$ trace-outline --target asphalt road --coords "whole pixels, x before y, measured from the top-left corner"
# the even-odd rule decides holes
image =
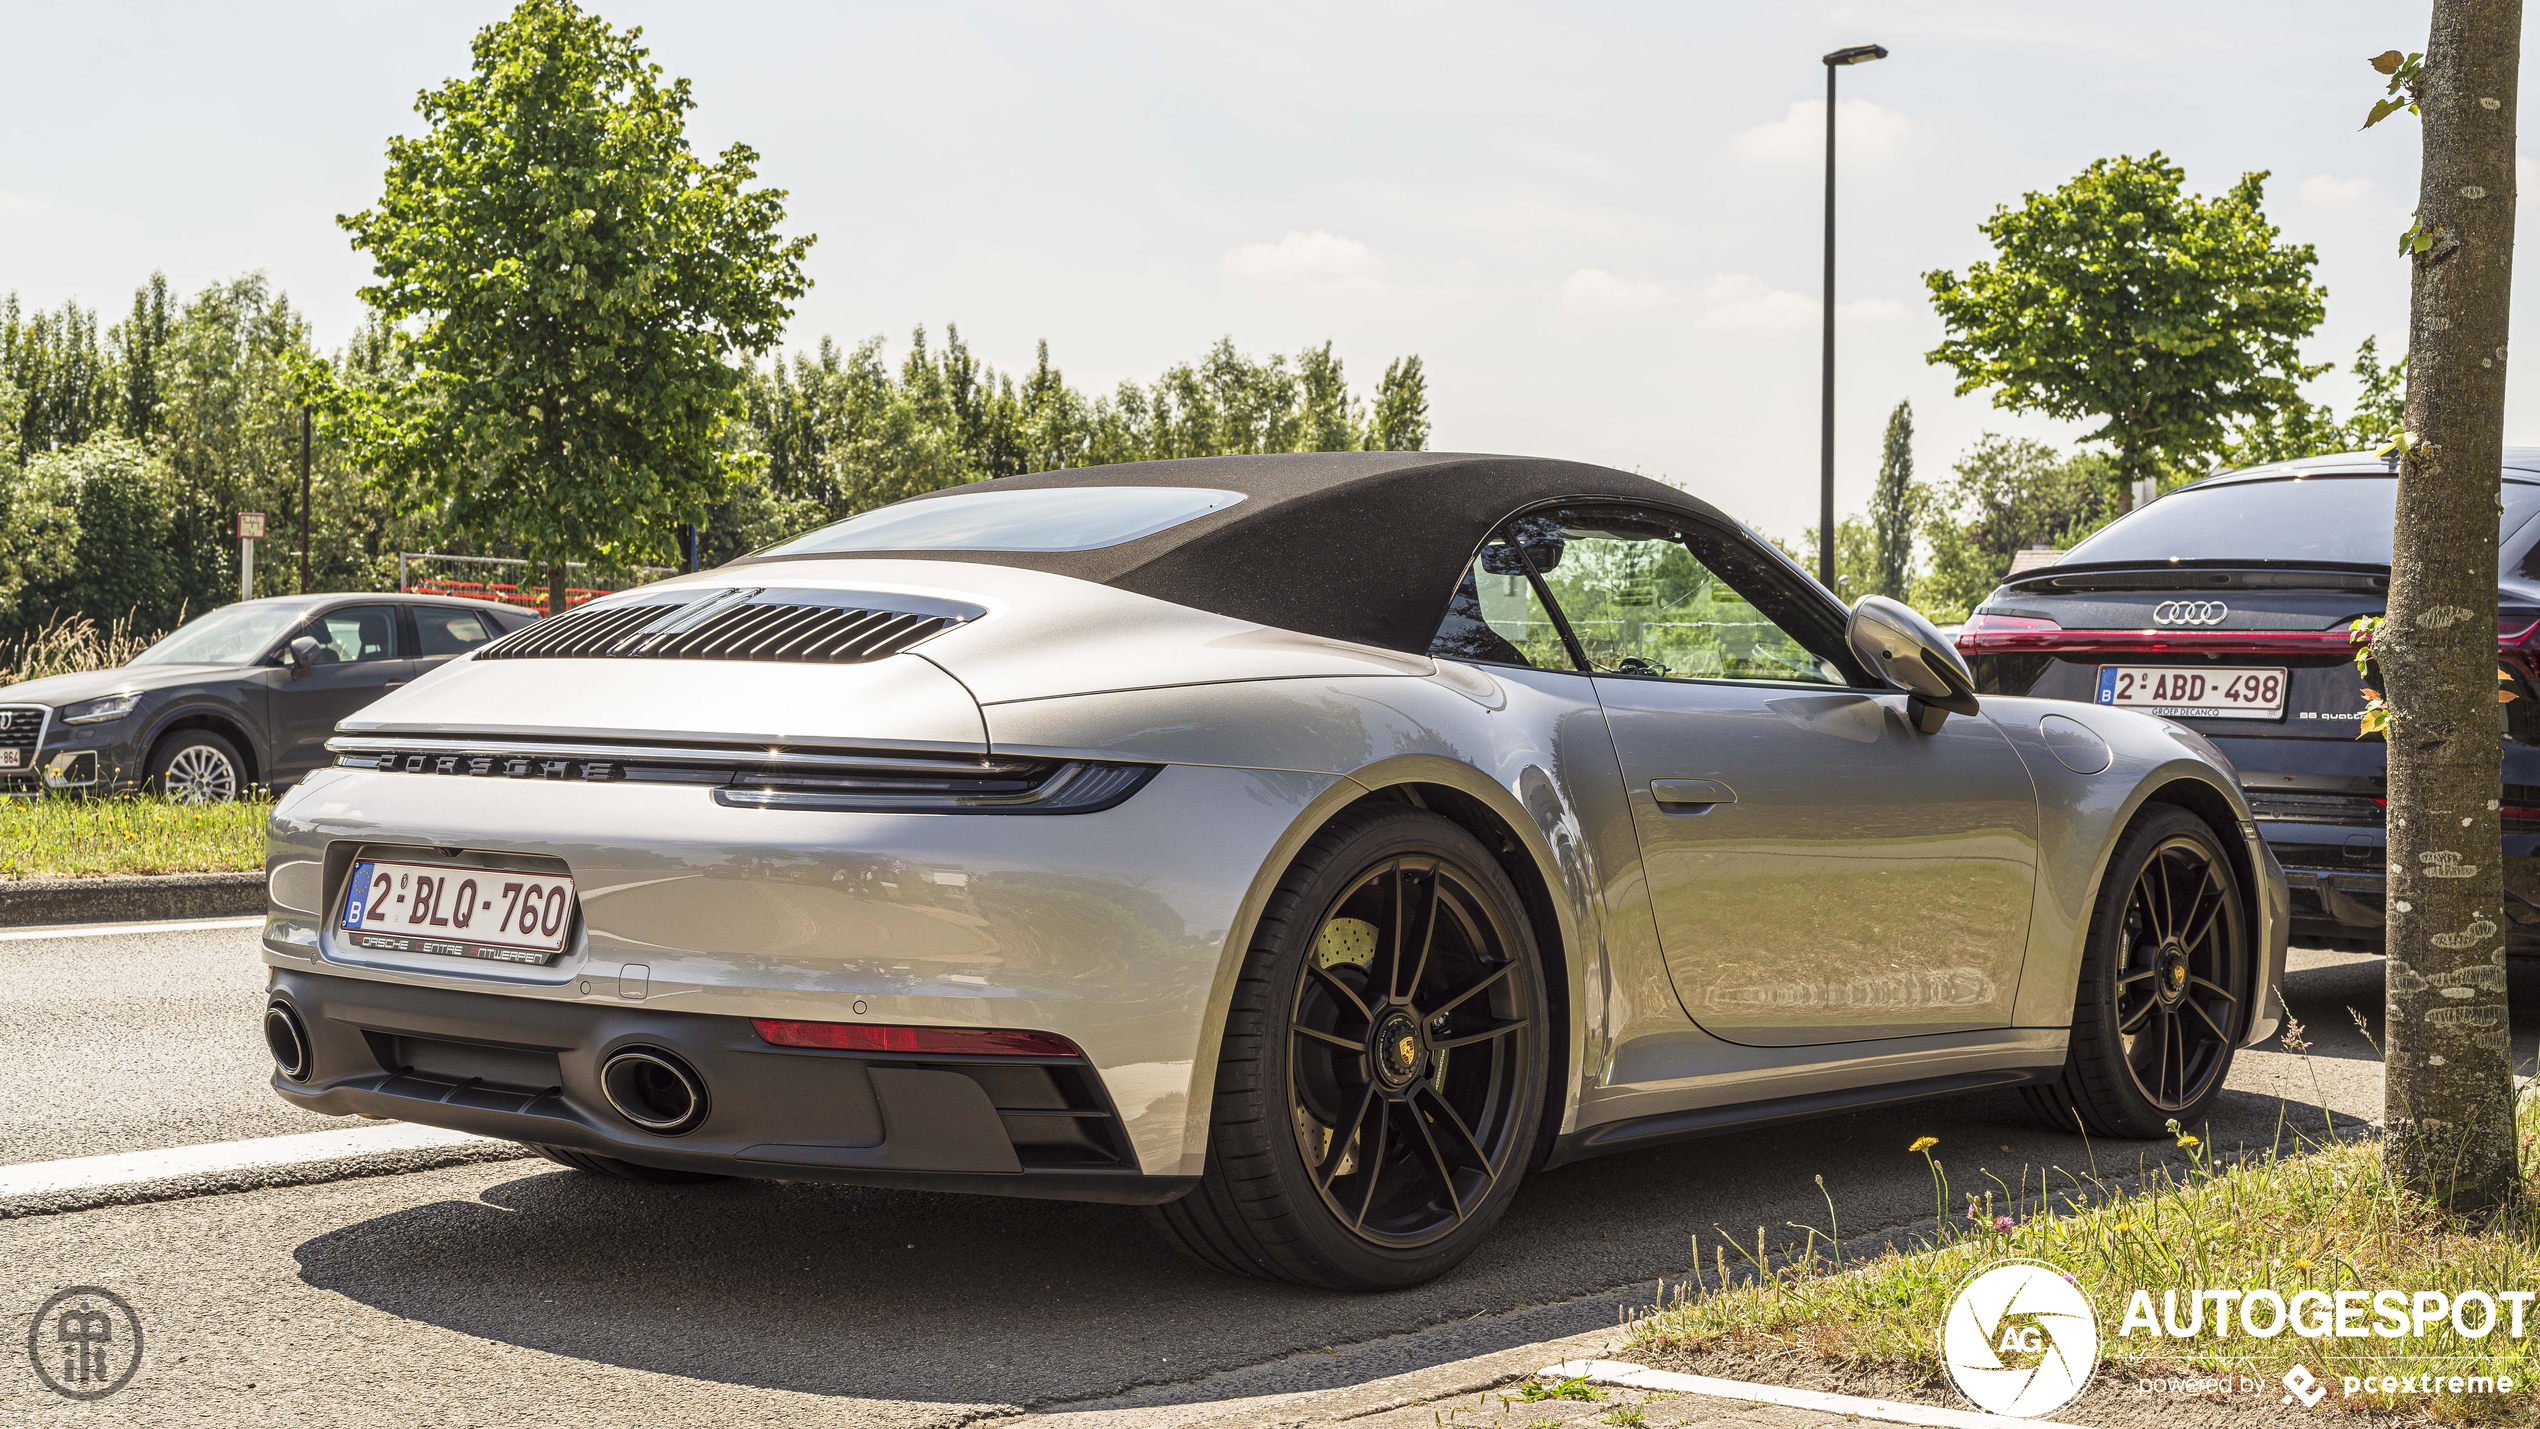
[[[20,1366],[0,1371],[0,1417],[12,1422],[146,1423],[959,1424],[993,1412],[1126,1395],[1132,1405],[1306,1388],[1387,1374],[1593,1327],[1690,1273],[1689,1238],[1786,1239],[1788,1222],[1834,1228],[1853,1241],[1929,1220],[1933,1191],[1908,1140],[1928,1133],[1957,1186],[2038,1184],[2045,1167],[2120,1176],[2176,1152],[2033,1129],[2010,1094],[1989,1093],[1724,1137],[1573,1166],[1533,1179],[1484,1251],[1442,1282],[1393,1295],[1340,1296],[1226,1278],[1183,1264],[1151,1239],[1134,1209],[811,1186],[635,1187],[514,1161],[0,1222],[0,1345],[56,1288],[87,1283],[124,1292],[150,1334],[146,1371],[122,1394],[86,1407],[53,1398]],[[264,1090],[250,933],[0,943],[0,1070],[50,1094],[0,1100],[0,1138],[10,1162],[337,1126],[287,1109]],[[2380,1067],[2346,1009],[2378,1013],[2378,960],[2301,954],[2289,997],[2313,1044],[2309,1055],[2245,1052],[2206,1137],[2217,1148],[2268,1146],[2282,1129],[2377,1112]],[[2513,978],[2518,1026],[2540,1011],[2540,967]]]

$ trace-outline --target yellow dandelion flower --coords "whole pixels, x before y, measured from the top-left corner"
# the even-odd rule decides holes
[[[2194,1148],[2201,1144],[2199,1138],[2193,1135],[2181,1135],[2178,1139],[2176,1145],[2181,1148]]]
[[[2307,1271],[2313,1267],[2313,1262],[2306,1258],[2297,1258],[2292,1262],[2293,1268],[2299,1271]]]
[[[1926,1135],[1918,1138],[1909,1145],[1909,1152],[1914,1153],[1925,1152],[1938,1144],[1936,1137]]]

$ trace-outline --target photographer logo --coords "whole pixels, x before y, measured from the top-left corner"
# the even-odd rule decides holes
[[[2098,1362],[2099,1337],[2095,1314],[2074,1281],[2053,1267],[2035,1262],[2013,1261],[1997,1264],[1975,1275],[1960,1288],[1946,1312],[1940,1339],[1941,1358],[1960,1394],[1982,1411],[2010,1417],[2031,1418],[2056,1410],[2077,1396],[2088,1383]]]
[[[128,1385],[141,1365],[144,1336],[131,1306],[114,1292],[92,1286],[78,1286],[60,1291],[42,1305],[29,1325],[27,1342],[30,1361],[38,1378],[52,1391],[72,1400],[93,1401],[108,1397]]]

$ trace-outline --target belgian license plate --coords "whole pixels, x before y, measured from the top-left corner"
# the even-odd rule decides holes
[[[0,747],[0,768],[11,768],[20,767],[22,763],[23,751],[15,747]]]
[[[338,925],[341,936],[353,946],[374,951],[422,953],[539,965],[550,963],[562,950],[571,925],[575,901],[571,878],[492,869],[367,860],[355,864]]]
[[[2284,708],[2287,679],[2283,668],[2187,668],[2102,665],[2099,669],[2097,703],[2173,717],[2218,718],[2276,718]]]

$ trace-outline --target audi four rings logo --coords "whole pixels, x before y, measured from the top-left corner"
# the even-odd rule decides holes
[[[2157,625],[2220,625],[2230,612],[2226,603],[2218,601],[2169,601],[2156,607],[2152,617]]]

